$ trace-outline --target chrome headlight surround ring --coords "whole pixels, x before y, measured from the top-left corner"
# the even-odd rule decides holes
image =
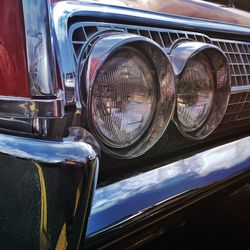
[[[187,40],[179,40],[172,46],[170,54],[170,58],[177,80],[176,84],[178,90],[178,83],[182,78],[184,72],[188,64],[192,59],[198,55],[204,56],[207,60],[211,67],[211,71],[213,76],[213,94],[212,103],[206,118],[196,129],[188,131],[189,130],[185,129],[178,118],[177,111],[177,103],[176,106],[175,113],[173,119],[178,128],[182,135],[189,139],[200,140],[205,138],[214,131],[221,121],[226,111],[228,105],[231,88],[230,75],[230,71],[229,64],[227,58],[222,50],[216,46],[209,44]]]
[[[128,159],[137,157],[143,154],[151,148],[160,138],[165,131],[173,115],[175,102],[175,83],[173,70],[167,55],[158,44],[148,38],[133,34],[123,33],[111,33],[105,35],[97,40],[94,45],[85,63],[80,60],[79,71],[79,91],[83,107],[85,107],[88,126],[92,134],[93,134],[98,138],[103,151],[115,157],[120,158]],[[95,81],[99,71],[104,63],[116,52],[121,48],[126,46],[131,47],[145,55],[152,65],[156,81],[156,94],[155,99],[156,101],[155,108],[152,120],[144,134],[132,145],[122,148],[115,148],[105,143],[95,127],[91,111],[92,94]]]

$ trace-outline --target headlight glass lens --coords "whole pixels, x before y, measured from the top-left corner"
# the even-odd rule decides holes
[[[206,119],[210,111],[213,101],[213,87],[214,83],[213,79],[212,68],[205,55],[199,54],[195,56],[188,62],[180,80],[177,87],[177,116],[180,123],[184,131],[190,132],[195,130],[201,126]]]
[[[119,148],[123,148],[131,145],[140,138],[150,125],[154,113],[156,100],[156,86],[155,79],[152,67],[148,59],[139,51],[131,47],[122,47],[107,59],[101,67],[95,79],[92,90],[91,113],[93,124],[96,130],[104,143],[112,147]]]

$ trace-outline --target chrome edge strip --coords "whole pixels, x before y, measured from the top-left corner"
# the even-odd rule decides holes
[[[246,86],[231,86],[231,90],[232,94],[235,93],[243,92],[250,91],[250,86],[248,85],[244,85]]]
[[[47,0],[22,0],[23,6],[25,28],[27,53],[28,69],[30,85],[30,90],[31,96],[44,96],[48,95],[57,96],[57,88],[55,66],[55,58],[54,53],[52,47],[52,42],[50,34],[50,15]]]
[[[0,154],[5,154],[24,159],[29,160],[37,161],[41,163],[56,164],[65,164],[69,163],[71,166],[85,164],[91,159],[94,160],[98,157],[99,151],[94,142],[89,143],[89,139],[84,137],[86,135],[82,133],[79,137],[79,133],[76,128],[75,130],[73,129],[68,136],[62,141],[52,141],[40,140],[31,138],[14,136],[10,135],[0,134]]]
[[[54,118],[59,118],[64,116],[64,104],[62,98],[50,99],[35,99],[16,97],[0,96],[0,117],[23,118],[47,118],[45,119]]]
[[[107,5],[99,3],[95,3],[82,0],[83,1],[78,2],[74,1],[69,1],[59,2],[53,6],[61,13],[57,13],[57,17],[63,15],[62,19],[67,19],[74,16],[81,16],[88,17],[92,16],[97,18],[102,17],[109,18],[115,20],[124,20],[128,22],[132,19],[141,23],[154,24],[154,26],[161,25],[166,25],[170,27],[182,27],[182,29],[188,29],[188,30],[196,28],[199,30],[204,32],[204,30],[215,31],[233,34],[249,35],[250,28],[246,26],[235,25],[228,23],[224,23],[202,19],[196,18],[185,17],[168,14],[164,14],[157,12],[143,10],[121,6],[115,6]]]
[[[0,134],[0,153],[28,160],[39,161],[37,162],[52,164],[70,164],[73,166],[81,163],[85,164],[91,159],[95,159],[99,156],[95,146],[88,143],[84,142],[84,138],[79,141],[72,135],[66,138],[62,141],[52,141],[40,140],[31,138],[14,136],[2,134]]]
[[[230,143],[210,149],[192,156],[188,158],[177,161],[137,175],[97,189],[95,194],[94,201],[89,221],[87,232],[88,238],[95,237],[100,233],[107,232],[117,227],[121,228],[124,223],[135,221],[145,212],[167,201],[171,202],[173,198],[177,198],[182,195],[191,191],[198,193],[208,186],[219,183],[237,175],[237,174],[250,169],[250,157],[249,153],[250,141],[250,136]]]

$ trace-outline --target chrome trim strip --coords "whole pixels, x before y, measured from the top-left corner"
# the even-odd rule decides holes
[[[185,67],[187,63],[193,56],[199,54],[197,53],[202,53],[207,50],[211,49],[212,50],[218,51],[218,53],[220,53],[226,58],[223,51],[218,47],[211,44],[209,44],[202,42],[193,41],[180,39],[181,40],[176,40],[176,42],[172,45],[169,57],[172,64],[176,76],[180,76],[182,74]]]
[[[73,54],[70,49],[70,46],[68,38],[68,20],[72,13],[61,3],[56,3],[51,9],[53,25],[52,34],[54,40],[54,44],[56,52],[62,81],[63,85],[66,103],[75,103],[76,98],[75,97],[75,88],[77,79],[76,76],[77,74],[73,56]],[[67,60],[64,59],[67,58]]]
[[[64,116],[64,104],[62,98],[50,99],[35,99],[18,97],[0,96],[0,117],[23,118],[59,118]]]
[[[181,160],[172,163],[157,167],[154,169],[144,173],[140,173],[137,175],[97,189],[95,194],[93,206],[90,217],[87,232],[87,238],[95,237],[100,233],[117,228],[121,228],[123,224],[134,221],[149,210],[167,201],[171,201],[190,191],[194,194],[199,192],[213,184],[223,181],[235,176],[243,171],[250,169],[250,157],[249,153],[250,141],[250,136],[230,143],[210,149]]]
[[[96,159],[98,155],[98,152],[93,142],[91,146],[91,144],[84,142],[85,138],[77,138],[74,134],[74,130],[69,136],[62,141],[52,141],[40,140],[31,138],[14,136],[2,134],[0,134],[0,153],[5,154],[24,159],[29,160],[37,161],[41,163],[56,164],[69,164],[73,166],[81,163],[84,164],[88,162],[91,158]]]
[[[57,88],[55,66],[55,58],[54,53],[52,49],[52,42],[50,34],[50,15],[47,0],[22,0],[23,6],[25,27],[27,52],[28,66],[30,85],[30,90],[31,96],[44,96],[48,95],[57,96]]]
[[[250,91],[250,85],[246,85],[244,86],[231,86],[231,91],[232,93],[243,92]]]
[[[185,17],[168,14],[164,14],[157,12],[135,9],[127,7],[121,6],[114,6],[91,2],[83,0],[79,2],[73,1],[66,1],[60,2],[54,5],[54,13],[58,10],[57,17],[61,16],[63,20],[75,16],[92,17],[109,19],[118,20],[125,20],[126,22],[135,21],[133,22],[152,24],[155,26],[162,26],[164,25],[172,28],[175,27],[181,27],[188,30],[193,29],[204,31],[213,31],[234,34],[249,35],[250,28],[246,26],[235,25],[227,23],[223,23],[219,22],[196,18]]]

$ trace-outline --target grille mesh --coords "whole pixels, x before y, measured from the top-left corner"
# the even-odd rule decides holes
[[[76,64],[78,64],[80,59],[82,60],[86,59],[96,39],[104,33],[109,31],[120,32],[126,32],[140,35],[151,39],[158,43],[159,45],[167,50],[175,40],[182,38],[188,38],[197,41],[213,44],[221,48],[227,57],[229,62],[231,75],[231,93],[228,107],[225,115],[221,123],[215,131],[220,132],[223,130],[228,130],[233,128],[250,124],[250,91],[250,65],[250,42],[232,41],[214,38],[210,38],[203,34],[194,32],[165,29],[137,26],[116,24],[104,23],[79,22],[71,26],[69,30],[69,35]]]
[[[229,41],[217,40],[213,39],[213,43],[222,49],[228,58],[230,64],[231,78],[231,86],[242,86],[249,85],[250,83],[250,42],[249,44],[240,42],[233,41],[227,42]]]
[[[230,67],[231,77],[231,82],[232,90],[230,98],[228,107],[225,115],[220,125],[217,129],[218,131],[231,129],[236,127],[248,125],[250,122],[250,92],[248,92],[250,85],[250,43],[234,41],[230,41],[215,39],[213,39],[213,43],[222,49],[228,58],[229,63]],[[244,92],[236,93],[235,94],[233,90],[238,88],[236,87],[246,87]],[[244,90],[244,88],[241,89]]]

